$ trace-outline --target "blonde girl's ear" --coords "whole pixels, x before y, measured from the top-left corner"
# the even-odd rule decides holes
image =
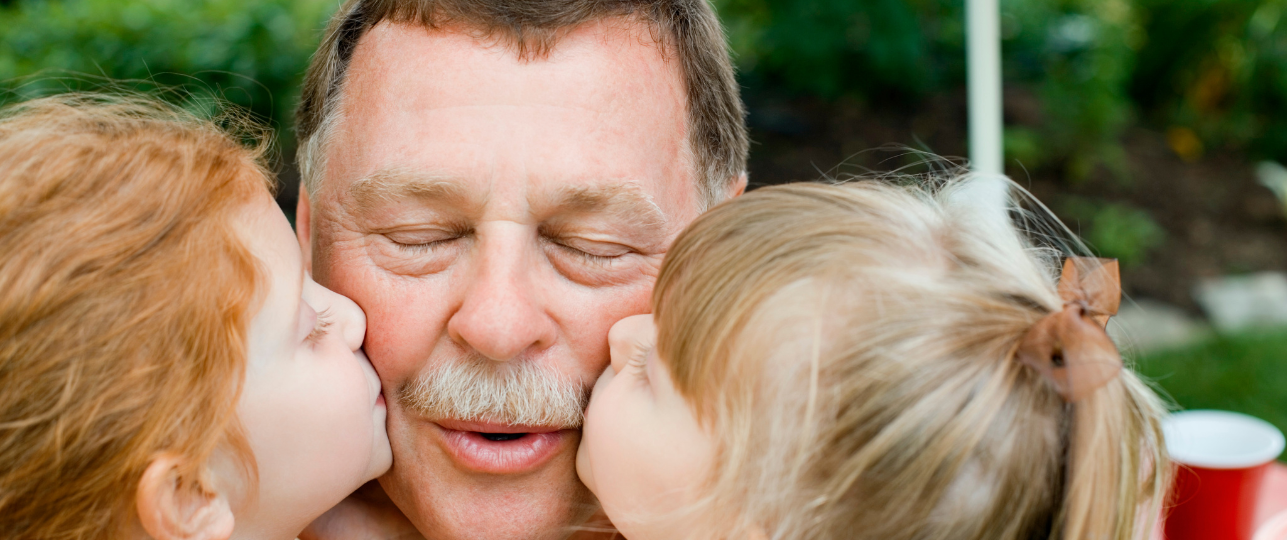
[[[160,455],[152,461],[143,474],[136,493],[136,506],[140,523],[145,531],[156,540],[226,540],[231,536],[235,521],[227,496],[192,479],[182,478],[180,474],[185,463],[183,458],[175,454],[166,453]]]

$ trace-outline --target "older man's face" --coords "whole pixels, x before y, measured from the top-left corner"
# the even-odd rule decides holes
[[[647,311],[649,296],[665,250],[676,234],[699,213],[692,159],[686,138],[685,93],[677,62],[665,58],[644,27],[620,20],[583,26],[561,39],[549,57],[521,61],[509,45],[476,40],[469,30],[437,31],[384,23],[361,39],[348,70],[342,118],[327,151],[324,182],[301,217],[310,226],[314,273],[319,282],[354,299],[369,315],[365,348],[386,389],[394,466],[380,483],[418,528],[430,538],[558,538],[585,508],[586,492],[574,473],[580,399],[608,362],[606,334],[615,320]]]

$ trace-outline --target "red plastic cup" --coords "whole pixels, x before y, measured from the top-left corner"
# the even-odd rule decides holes
[[[1283,433],[1267,422],[1250,416],[1231,412],[1198,410],[1177,413],[1164,420],[1163,429],[1169,454],[1178,465],[1176,481],[1170,500],[1170,506],[1165,525],[1166,540],[1252,540],[1255,530],[1256,502],[1269,466],[1284,450],[1285,441]]]

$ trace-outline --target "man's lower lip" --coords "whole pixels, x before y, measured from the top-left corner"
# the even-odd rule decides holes
[[[489,433],[493,439],[511,439],[507,440],[490,440],[481,432],[452,430],[434,423],[441,436],[443,448],[459,466],[475,472],[494,474],[513,474],[527,472],[539,468],[560,452],[566,438],[566,431],[550,431],[539,433],[525,433],[501,432]]]

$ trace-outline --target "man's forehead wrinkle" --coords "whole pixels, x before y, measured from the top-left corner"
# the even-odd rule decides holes
[[[421,200],[434,200],[462,207],[476,207],[482,204],[460,181],[449,176],[396,169],[383,169],[359,179],[349,187],[349,194],[355,203],[359,211],[367,211],[381,204],[408,199]]]
[[[520,102],[517,98],[514,103],[507,103],[494,101],[473,103],[442,103],[426,102],[423,106],[415,107],[416,111],[439,111],[485,109],[499,109],[503,108],[514,109],[528,108],[533,109],[549,109],[569,111],[580,111],[592,114],[597,118],[601,118],[604,112],[601,108],[590,107],[579,104],[557,103],[543,103],[535,104],[528,102]]]
[[[352,63],[364,65],[366,74],[374,79],[394,78],[399,79],[417,71],[407,69],[418,55],[432,55],[436,69],[447,69],[438,80],[447,87],[474,84],[496,85],[491,75],[510,73],[475,66],[485,71],[458,71],[448,66],[454,61],[472,64],[488,58],[484,65],[489,66],[498,61],[506,67],[548,75],[550,69],[573,78],[584,73],[562,73],[567,69],[582,70],[587,68],[581,61],[589,61],[597,74],[607,70],[624,73],[643,68],[650,76],[621,78],[620,82],[633,86],[628,93],[641,93],[644,87],[673,86],[671,92],[686,100],[682,78],[665,75],[679,75],[681,68],[671,57],[670,46],[661,46],[651,26],[631,18],[619,20],[605,19],[579,26],[555,40],[558,44],[542,56],[524,59],[518,57],[513,47],[479,35],[467,25],[449,24],[435,30],[389,21],[380,22],[359,41]],[[606,58],[585,52],[587,47],[605,48],[614,51],[614,58]],[[393,81],[388,81],[392,87],[402,86]]]

